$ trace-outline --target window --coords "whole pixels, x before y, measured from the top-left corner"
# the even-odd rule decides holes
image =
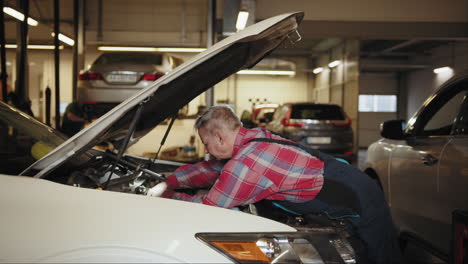
[[[359,95],[359,112],[396,112],[397,108],[397,99],[396,95]]]
[[[324,120],[345,120],[345,117],[340,107],[333,105],[322,105],[319,104],[315,105],[295,105],[292,110],[291,117],[293,119],[303,119]]]
[[[162,55],[153,53],[141,53],[132,52],[128,53],[104,53],[96,60],[94,64],[98,65],[119,64],[151,64],[158,65],[162,64]]]
[[[468,133],[468,97],[466,96],[465,95],[464,102],[462,105],[456,129],[456,133],[458,134],[462,134],[467,135]]]
[[[424,135],[449,135],[460,109],[460,106],[466,94],[466,91],[462,91],[455,95],[442,106],[427,122],[424,127]]]
[[[52,129],[37,121],[25,116],[6,106],[0,104],[0,173],[13,174],[18,174],[24,170],[37,160],[41,158],[51,150],[63,143],[66,138],[59,134],[54,133]]]

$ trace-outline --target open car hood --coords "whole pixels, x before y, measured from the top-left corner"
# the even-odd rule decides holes
[[[84,152],[99,143],[110,142],[117,146],[123,142],[133,120],[135,126],[135,130],[128,143],[127,147],[133,144],[140,138],[145,135],[166,118],[176,115],[179,109],[217,83],[240,70],[252,67],[276,48],[291,34],[296,33],[297,27],[303,17],[302,12],[279,15],[255,24],[215,44],[203,52],[195,56],[158,80],[152,85],[140,91],[120,104],[33,164],[21,174],[30,174],[30,170],[38,172],[34,177],[41,177],[61,164],[71,157]],[[135,119],[137,112],[139,112],[140,119]]]

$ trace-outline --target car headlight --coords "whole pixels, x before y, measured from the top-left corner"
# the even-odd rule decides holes
[[[236,263],[356,263],[355,253],[347,240],[335,233],[334,232],[314,231],[286,233],[197,233],[196,237],[210,246]]]

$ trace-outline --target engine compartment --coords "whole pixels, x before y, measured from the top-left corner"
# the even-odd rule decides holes
[[[99,189],[127,193],[133,193],[139,195],[146,195],[150,188],[165,180],[165,177],[169,175],[184,163],[162,160],[151,161],[137,156],[124,155],[119,159],[115,153],[109,152],[98,152],[100,155],[93,155],[93,158],[84,163],[79,166],[73,168],[68,174],[65,184],[78,187],[85,188]],[[267,200],[263,200],[254,204],[244,205],[233,208],[236,210],[255,215],[271,219],[299,229],[319,229],[323,231],[334,232],[340,233],[346,237],[347,230],[348,225],[342,221],[331,220],[322,215],[301,215],[286,211],[278,206],[275,206],[274,201]],[[199,189],[177,189],[176,191],[193,195],[207,192],[209,188],[203,188]]]
[[[160,160],[152,161],[129,155],[124,155],[118,159],[116,154],[108,152],[103,152],[98,155],[94,155],[90,160],[70,170],[68,174],[69,175],[64,183],[68,185],[85,188],[100,189],[119,192],[132,193],[145,195],[150,188],[165,180],[165,175],[169,174],[183,164],[175,162]]]

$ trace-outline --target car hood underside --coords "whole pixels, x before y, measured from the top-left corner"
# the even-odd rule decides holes
[[[211,87],[239,70],[252,67],[282,43],[291,34],[296,32],[299,23],[302,19],[304,13],[291,13],[274,17],[255,24],[236,34],[217,43],[205,51],[195,56],[158,80],[152,85],[140,91],[135,95],[123,102],[39,160],[21,174],[26,175],[31,175],[31,171],[38,172],[34,177],[41,177],[70,158],[86,151],[98,144],[105,142],[110,142],[116,146],[130,146],[164,120],[177,114],[178,110]]]

